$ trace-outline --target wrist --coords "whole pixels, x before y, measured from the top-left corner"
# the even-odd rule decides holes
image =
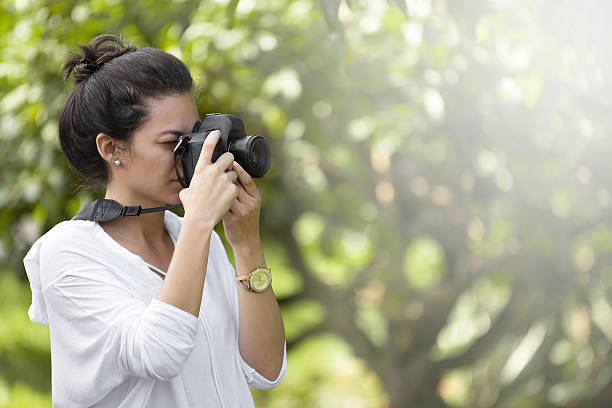
[[[202,234],[212,234],[215,225],[211,222],[202,217],[196,217],[191,215],[185,214],[182,225],[190,228],[196,229]]]
[[[232,246],[236,263],[237,269],[243,271],[250,271],[258,267],[265,267],[266,265],[263,249],[259,241],[250,241],[245,244],[238,246]]]
[[[259,233],[249,235],[243,234],[226,234],[226,238],[234,251],[235,252],[243,252],[247,253],[257,249],[261,248],[261,243]]]
[[[235,243],[229,242],[235,255],[238,255],[246,257],[251,257],[258,254],[263,253],[262,246],[258,236],[257,239],[252,239],[241,241],[243,242]]]

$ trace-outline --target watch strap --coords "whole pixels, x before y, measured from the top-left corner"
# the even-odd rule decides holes
[[[235,277],[235,281],[244,289],[248,291],[251,291],[250,282],[250,275],[244,275],[242,276],[237,276]],[[246,281],[246,283],[242,282],[245,281]]]
[[[251,272],[247,275],[242,275],[238,276],[238,274],[235,278],[235,280],[244,290],[255,292],[251,286],[250,284],[251,276],[255,273],[262,269],[267,270],[271,278],[271,268],[265,266],[261,266],[256,268]],[[271,285],[271,280],[270,283]]]

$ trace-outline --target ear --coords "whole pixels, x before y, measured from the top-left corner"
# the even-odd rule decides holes
[[[115,153],[115,141],[108,135],[104,133],[99,133],[96,138],[96,143],[97,149],[99,153],[103,160],[104,160],[108,163],[112,163]]]

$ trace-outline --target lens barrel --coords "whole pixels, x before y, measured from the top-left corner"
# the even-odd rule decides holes
[[[271,161],[271,153],[268,145],[264,138],[260,136],[248,136],[241,138],[232,140],[228,149],[233,155],[235,159],[252,177],[256,178],[261,177],[269,170]]]

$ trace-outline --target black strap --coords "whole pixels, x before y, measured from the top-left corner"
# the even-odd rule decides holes
[[[177,161],[177,157],[182,156],[186,148],[186,144],[191,140],[191,135],[184,135],[179,137],[179,141],[173,150],[174,154],[175,170],[177,178],[182,186],[186,189],[188,186],[185,180],[181,177],[179,173]],[[194,126],[194,130],[198,126],[199,122]]]
[[[113,220],[120,217],[131,216],[137,216],[144,213],[156,212],[168,210],[180,207],[183,204],[178,204],[159,207],[148,208],[144,209],[140,206],[123,206],[115,200],[107,199],[98,199],[85,205],[71,220],[84,220],[100,222],[105,222]]]

